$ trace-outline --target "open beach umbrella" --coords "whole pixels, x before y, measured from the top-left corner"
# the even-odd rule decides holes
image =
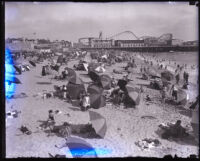
[[[140,101],[140,95],[141,97],[140,93],[140,89],[137,87],[135,87],[129,86],[127,84],[126,89],[129,97],[134,101],[135,105],[139,105]]]
[[[5,79],[5,81],[9,83],[9,84],[13,83],[17,84],[21,84],[21,81],[16,77],[6,76]]]
[[[168,81],[172,81],[174,79],[174,75],[169,71],[168,70],[161,72],[161,79]]]
[[[85,94],[86,91],[84,85],[85,84],[76,84],[69,82],[67,85],[67,89],[69,93],[70,98],[73,99],[78,99],[80,95],[80,93],[84,92]]]
[[[36,67],[36,65],[33,61],[29,61],[29,62],[32,66]]]
[[[80,84],[78,85],[83,84],[84,84],[84,83],[81,78],[76,75],[75,75],[71,77],[70,77],[68,81],[71,83],[76,84]]]
[[[177,102],[182,105],[186,105],[187,101],[187,93],[182,89],[178,89],[177,96]]]
[[[93,108],[97,109],[101,107],[104,107],[106,104],[106,99],[104,95],[103,94],[103,89],[99,87],[96,85],[92,85],[94,84],[90,85],[89,85],[87,89],[87,91],[90,95],[90,106]]]
[[[100,79],[103,89],[110,89],[111,87],[111,80],[110,76],[109,76],[105,74],[104,74],[100,76]]]
[[[76,76],[76,72],[72,69],[67,67],[65,67],[65,71],[66,69],[68,74],[67,75],[69,78],[72,77]]]
[[[87,142],[84,140],[80,138],[76,137],[71,137],[71,136],[67,138],[66,143],[65,143],[67,147],[68,147],[70,152],[74,159],[75,158],[96,158],[97,156],[97,154],[95,150],[92,146],[92,145]]]
[[[95,130],[96,133],[102,138],[104,138],[105,135],[107,130],[106,120],[103,116],[98,113],[93,111],[89,111],[90,120],[92,124],[92,126]]]

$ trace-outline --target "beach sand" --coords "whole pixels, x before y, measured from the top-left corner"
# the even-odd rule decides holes
[[[142,96],[140,104],[134,109],[125,109],[121,106],[117,107],[111,104],[107,104],[105,107],[98,109],[91,109],[92,111],[96,111],[106,118],[107,130],[105,137],[102,139],[84,139],[88,142],[96,149],[107,149],[109,153],[100,155],[97,157],[125,157],[129,156],[158,157],[162,157],[169,154],[173,155],[175,154],[180,157],[187,157],[191,154],[195,154],[198,155],[198,145],[172,141],[161,139],[156,133],[159,123],[176,122],[179,118],[182,122],[182,125],[190,127],[191,117],[180,114],[179,110],[173,106],[161,104],[159,100],[160,96],[160,91],[155,90],[144,87],[144,92]],[[62,113],[55,116],[56,123],[59,125],[66,121],[73,124],[87,124],[90,120],[88,111],[84,112],[68,103],[57,98],[43,99],[39,97],[34,97],[35,94],[41,93],[45,90],[49,92],[54,90],[53,86],[67,84],[67,81],[58,81],[51,79],[51,75],[43,77],[41,75],[42,64],[37,64],[37,67],[31,67],[31,70],[17,76],[21,80],[22,84],[16,85],[16,94],[24,92],[29,97],[12,99],[6,101],[6,111],[10,111],[12,105],[14,109],[22,111],[18,118],[7,119],[6,136],[6,158],[27,157],[49,157],[48,153],[55,154],[65,154],[65,149],[60,150],[55,147],[56,144],[64,144],[64,139],[60,137],[54,136],[47,137],[47,134],[42,131],[38,130],[40,120],[44,121],[47,120],[49,109],[60,110]],[[145,138],[156,138],[161,142],[161,146],[145,150],[141,149],[134,143]],[[115,78],[122,78],[122,75],[112,73],[112,69],[117,69],[122,70],[122,67],[126,65],[125,63],[118,63],[110,67],[106,67],[106,72],[110,75],[114,75]],[[23,124],[30,128],[33,133],[30,135],[16,135],[21,134],[18,128]],[[132,74],[133,84],[147,84],[150,82],[144,80],[138,79],[139,74]],[[92,82],[89,78],[83,75],[88,72],[79,71],[77,72],[84,82]],[[144,99],[147,93],[153,98],[157,98],[154,103],[146,103]],[[192,98],[198,94],[195,88],[189,89]],[[77,60],[73,61],[70,61],[69,66],[70,67],[77,63]],[[143,116],[153,116],[155,119],[141,118]],[[139,66],[141,62],[140,59],[135,59]]]

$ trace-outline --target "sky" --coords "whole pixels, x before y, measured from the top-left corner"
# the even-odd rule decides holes
[[[158,37],[165,33],[173,33],[173,38],[187,41],[190,40],[198,40],[198,7],[189,5],[188,2],[127,2],[93,3],[56,2],[6,2],[5,7],[5,38],[14,37],[43,38],[53,40],[66,40],[74,42],[77,42],[80,37],[98,37],[101,30],[103,34],[103,38],[108,38],[118,33],[125,31],[132,31],[137,37],[148,36],[153,36]],[[126,33],[116,38],[135,39],[131,34]]]

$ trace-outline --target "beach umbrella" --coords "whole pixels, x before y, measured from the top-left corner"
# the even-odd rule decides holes
[[[72,69],[67,67],[65,67],[65,71],[66,70],[68,74],[67,75],[69,78],[72,77],[76,76],[76,72]]]
[[[96,158],[97,156],[97,154],[95,150],[92,146],[92,145],[87,142],[84,140],[80,138],[76,137],[71,137],[71,136],[67,138],[65,145],[69,148],[69,152],[70,152],[73,158]]]
[[[94,84],[90,85],[89,85],[87,89],[87,91],[90,95],[90,106],[93,108],[97,109],[101,107],[104,107],[106,104],[106,99],[104,95],[103,94],[103,89],[99,87],[96,85],[92,85]]]
[[[187,93],[182,89],[178,89],[177,96],[177,102],[182,105],[186,105],[187,101]]]
[[[100,79],[103,89],[110,89],[111,87],[111,80],[110,76],[109,76],[105,74],[104,74],[100,76]]]
[[[32,66],[36,67],[36,65],[33,61],[29,61],[29,62]]]
[[[80,95],[80,93],[84,92],[85,94],[86,91],[84,85],[85,84],[76,84],[69,82],[67,85],[67,89],[69,93],[71,99],[78,99]]]
[[[88,73],[90,78],[91,78],[91,80],[95,82],[99,82],[100,81],[100,77],[96,72],[92,71],[91,71]]]
[[[84,84],[81,78],[76,75],[75,75],[71,77],[70,77],[68,81],[71,83],[76,84]]]
[[[107,130],[106,120],[103,116],[98,113],[93,111],[89,111],[90,120],[93,128],[95,129],[96,134],[97,134],[102,138],[104,138],[105,135]]]
[[[15,65],[13,65],[17,72],[20,74],[22,73],[21,69],[17,66]]]
[[[16,77],[6,76],[5,79],[5,81],[9,83],[9,84],[13,83],[17,84],[21,84],[21,81]]]
[[[127,84],[126,89],[129,97],[134,101],[135,105],[139,105],[140,101],[140,89],[137,87],[133,87],[129,85],[129,87]]]
[[[162,72],[161,73],[161,80],[162,78],[165,82],[165,80],[168,81],[172,81],[174,79],[174,75],[169,71],[167,70]]]

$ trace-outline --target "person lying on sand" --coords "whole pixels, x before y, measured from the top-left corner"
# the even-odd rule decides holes
[[[163,138],[168,139],[171,137],[176,138],[184,138],[182,137],[189,135],[186,133],[186,129],[181,126],[181,120],[176,120],[178,121],[174,124],[169,124],[168,128],[167,126],[165,130],[165,131],[162,135]]]

